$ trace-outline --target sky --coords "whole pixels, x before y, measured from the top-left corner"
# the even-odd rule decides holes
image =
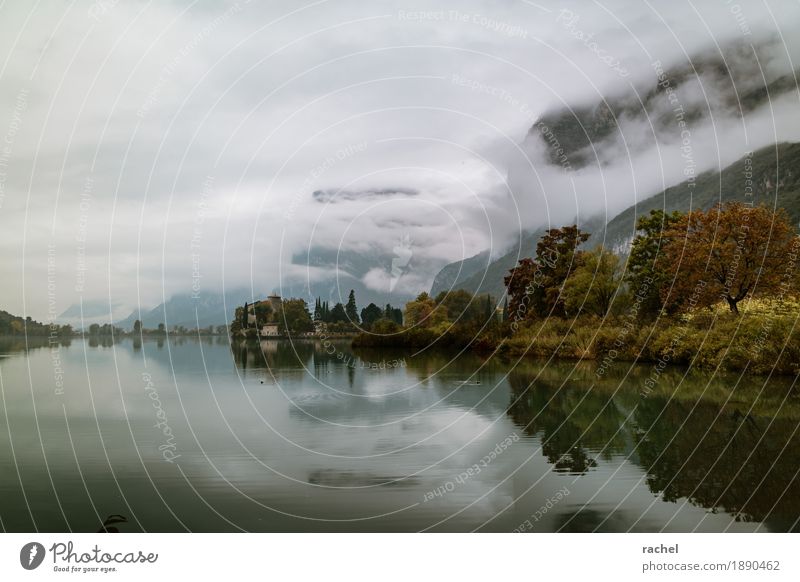
[[[703,55],[734,55],[730,47],[768,46],[754,71],[770,77],[793,72],[800,54],[800,5],[794,1],[571,1],[348,2],[74,1],[35,2],[16,0],[0,4],[0,238],[2,246],[0,309],[46,321],[75,304],[103,305],[113,319],[125,318],[135,307],[152,308],[174,294],[248,287],[259,296],[297,280],[325,280],[335,275],[335,267],[292,260],[312,248],[394,256],[402,264],[413,253],[413,266],[399,284],[409,295],[427,288],[440,267],[487,249],[498,255],[524,230],[569,222],[577,215],[613,216],[633,203],[685,179],[681,149],[667,137],[638,141],[649,127],[628,126],[628,140],[605,149],[603,168],[567,173],[546,164],[540,144],[525,136],[540,116],[552,110],[596,104],[607,96],[635,95],[658,81],[655,63],[674,67]],[[788,95],[740,120],[711,114],[691,129],[698,171],[720,167],[763,145],[800,139],[797,96]],[[376,289],[397,283],[389,265],[366,273],[363,283]],[[684,99],[714,100],[713,87],[699,84],[699,92]]]

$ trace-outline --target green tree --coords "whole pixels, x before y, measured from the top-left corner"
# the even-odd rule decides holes
[[[371,329],[372,334],[390,336],[388,335],[396,334],[400,329],[399,325],[395,321],[385,318],[380,318],[374,323]]]
[[[366,327],[370,326],[383,317],[384,313],[378,306],[371,302],[367,307],[363,308],[361,312],[361,323]]]
[[[280,333],[284,335],[294,335],[311,332],[314,328],[312,320],[305,300],[301,299],[289,299],[283,301],[277,319]]]
[[[565,282],[563,290],[565,309],[569,315],[576,315],[581,312],[604,317],[609,313],[616,295],[620,292],[623,281],[623,274],[619,259],[615,254],[600,246],[592,251],[584,253],[581,263]]]
[[[252,305],[256,321],[256,327],[259,329],[267,323],[273,322],[275,314],[274,314],[272,306],[269,301],[261,301]]]
[[[663,266],[658,264],[664,253],[665,235],[683,216],[680,212],[665,213],[661,210],[652,210],[648,216],[641,216],[637,221],[637,233],[631,245],[625,277],[635,302],[639,305],[638,310],[643,316],[656,316],[662,311],[661,290],[670,283],[670,279]]]
[[[354,325],[358,325],[360,323],[356,301],[355,297],[354,290],[351,289],[349,293],[348,300],[345,309],[346,314],[349,321],[351,323]]]
[[[313,316],[313,320],[316,322],[323,321],[323,317],[322,304],[321,300],[318,296],[315,302],[315,307]]]
[[[133,333],[136,335],[140,335],[142,332],[142,325],[141,321],[137,319],[134,323],[133,328]]]
[[[465,290],[451,290],[453,291],[441,292],[436,298],[436,303],[443,312],[443,316],[448,320],[453,322],[458,321],[466,322],[477,319],[476,306],[473,302],[473,295]]]
[[[340,303],[336,303],[334,307],[330,312],[328,319],[329,323],[344,323],[348,322],[347,315],[343,305]]]

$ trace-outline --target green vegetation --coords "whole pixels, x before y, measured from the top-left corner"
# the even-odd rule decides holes
[[[0,310],[0,336],[40,336],[63,337],[70,337],[74,335],[72,327],[68,325],[56,325],[44,324],[36,321],[29,317],[24,318],[13,315],[5,311]]]
[[[274,297],[237,307],[229,330],[233,337],[254,339],[264,335],[291,336],[314,335],[330,337],[366,332],[376,326],[381,327],[388,323],[394,325],[403,325],[403,312],[388,303],[383,310],[372,302],[359,313],[354,289],[349,291],[347,304],[337,303],[331,308],[328,301],[317,298],[314,307],[313,316],[309,311],[306,301],[298,298],[282,299]],[[263,333],[264,326],[274,326],[275,333]]]
[[[588,251],[580,247],[590,236],[574,225],[548,231],[538,243],[535,257],[522,259],[506,276],[507,303],[500,321],[490,297],[476,297],[463,290],[443,292],[433,298],[424,292],[405,306],[405,327],[386,323],[356,337],[353,346],[472,347],[483,352],[510,358],[524,357],[599,360],[598,377],[615,361],[654,362],[654,377],[646,386],[651,391],[667,365],[674,364],[711,369],[745,370],[751,373],[800,374],[800,326],[795,326],[800,310],[797,298],[800,243],[785,212],[759,206],[731,203],[684,214],[656,210],[639,219],[626,270],[619,256],[600,246]]]
[[[361,333],[354,338],[353,347],[423,347],[434,344],[441,348],[461,348],[469,345],[480,339],[484,342],[497,342],[501,339],[499,318],[496,311],[497,302],[489,295],[475,296],[464,290],[442,292],[434,299],[424,291],[413,301],[407,302],[402,322],[397,322],[396,311],[387,305],[384,317],[374,323],[369,331]],[[385,317],[391,311],[394,318]]]

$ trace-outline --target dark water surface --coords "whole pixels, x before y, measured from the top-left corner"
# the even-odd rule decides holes
[[[227,338],[181,339],[101,343],[78,339],[56,350],[10,341],[0,342],[0,521],[6,531],[95,531],[109,513],[127,516],[120,531],[513,531],[787,531],[800,529],[800,396],[789,379],[723,377],[669,370],[660,376],[658,389],[645,398],[639,393],[653,366],[618,365],[600,379],[587,363],[488,363],[472,355],[359,352],[355,355],[346,344],[264,342],[259,346],[229,346]]]

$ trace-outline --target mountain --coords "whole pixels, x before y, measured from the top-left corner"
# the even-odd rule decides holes
[[[590,247],[600,243],[620,254],[626,254],[634,236],[637,219],[655,209],[686,212],[691,208],[707,209],[719,202],[742,201],[785,209],[793,223],[800,224],[800,143],[784,143],[764,148],[742,158],[720,171],[709,171],[699,175],[690,189],[688,180],[669,188],[623,211],[605,225],[597,219],[587,221],[580,225],[582,229],[593,234],[585,246]],[[434,295],[449,288],[466,290],[474,293],[491,293],[499,298],[504,291],[503,279],[520,258],[534,256],[537,241],[545,232],[541,230],[523,237],[519,246],[496,260],[487,262],[488,253],[484,252],[469,259],[448,264],[437,276],[430,294]],[[752,188],[752,197],[744,198],[745,188]],[[466,265],[460,276],[456,276],[461,265]]]
[[[85,300],[80,303],[72,304],[66,309],[56,318],[56,322],[60,324],[68,324],[78,329],[89,326],[94,323],[101,324],[109,323],[114,318],[121,317],[125,315],[125,310],[124,306],[117,304],[109,304],[109,300]]]
[[[608,95],[592,105],[560,108],[546,113],[529,129],[527,139],[534,140],[545,146],[549,163],[555,166],[566,164],[574,171],[593,164],[604,165],[612,161],[617,152],[632,144],[638,149],[655,145],[656,141],[673,141],[679,139],[681,129],[677,123],[674,109],[663,105],[669,101],[668,91],[677,94],[684,122],[690,126],[723,118],[740,119],[749,113],[788,92],[797,92],[796,71],[770,77],[762,70],[758,60],[752,58],[753,48],[765,58],[775,46],[768,44],[755,47],[735,46],[725,47],[724,56],[694,56],[690,62],[663,69],[655,68],[653,80],[621,95]]]
[[[442,291],[446,291],[453,287],[460,282],[467,280],[473,275],[479,272],[485,271],[492,262],[490,254],[487,250],[480,253],[469,258],[451,263],[442,268],[435,277],[431,289],[430,294],[435,297]]]
[[[123,320],[114,322],[115,326],[128,330],[132,329],[135,321],[140,319],[144,328],[151,329],[156,329],[160,323],[164,323],[169,329],[175,326],[183,326],[190,329],[200,327],[223,325],[230,323],[233,317],[233,313],[236,307],[252,300],[252,295],[249,290],[237,289],[224,293],[202,293],[196,298],[189,294],[175,294],[167,301],[152,309],[140,312],[136,310]]]
[[[297,297],[305,299],[311,310],[317,296],[333,304],[337,302],[346,303],[349,291],[354,289],[359,310],[372,302],[382,307],[388,302],[398,307],[415,296],[395,288],[390,290],[388,281],[386,291],[371,289],[361,281],[372,269],[389,273],[392,265],[391,255],[385,256],[378,251],[361,253],[314,247],[307,252],[293,256],[293,264],[307,266],[312,270],[329,270],[333,275],[322,280],[281,283],[268,290],[256,293],[256,299],[260,299],[273,292],[285,298]],[[250,290],[240,288],[224,293],[200,293],[197,298],[187,293],[174,295],[167,301],[152,309],[134,312],[114,324],[125,329],[132,329],[135,321],[139,318],[145,328],[154,329],[162,322],[169,328],[182,325],[188,329],[229,324],[232,319],[235,308],[254,299]],[[105,321],[108,322],[108,309],[105,305]]]
[[[635,225],[637,218],[657,209],[686,212],[691,208],[707,209],[719,202],[750,202],[785,209],[794,225],[800,222],[800,143],[784,143],[766,147],[738,160],[721,171],[707,171],[696,178],[694,187],[690,188],[688,181],[669,188],[625,210],[608,223],[605,241],[594,239],[621,253],[626,253],[635,233]],[[745,188],[752,188],[752,197],[745,197]],[[746,184],[746,180],[752,180],[752,185]]]
[[[294,266],[309,267],[309,271],[326,271],[331,274],[324,279],[282,283],[279,293],[285,297],[302,297],[313,306],[314,299],[318,297],[332,305],[337,302],[346,303],[350,289],[354,290],[359,309],[371,303],[382,306],[388,303],[399,306],[416,296],[416,292],[407,291],[402,284],[402,275],[392,278],[393,259],[397,256],[377,248],[368,248],[361,252],[316,246],[310,248],[307,253],[298,253],[291,259]],[[369,278],[370,274],[377,274],[376,280],[385,281],[385,288],[374,289],[376,285],[368,286],[363,282]],[[409,269],[416,268],[413,255],[405,266]]]
[[[547,228],[542,228],[530,233],[524,234],[510,250],[495,260],[490,261],[487,250],[469,259],[448,264],[436,275],[430,294],[435,296],[442,291],[463,289],[473,294],[488,293],[498,300],[505,294],[505,286],[503,281],[509,270],[516,266],[519,260],[535,255],[537,243],[546,232]],[[602,235],[605,226],[600,218],[594,218],[583,221],[578,221],[580,228],[588,232]],[[459,266],[463,267],[459,273]],[[552,225],[556,227],[562,225]]]

